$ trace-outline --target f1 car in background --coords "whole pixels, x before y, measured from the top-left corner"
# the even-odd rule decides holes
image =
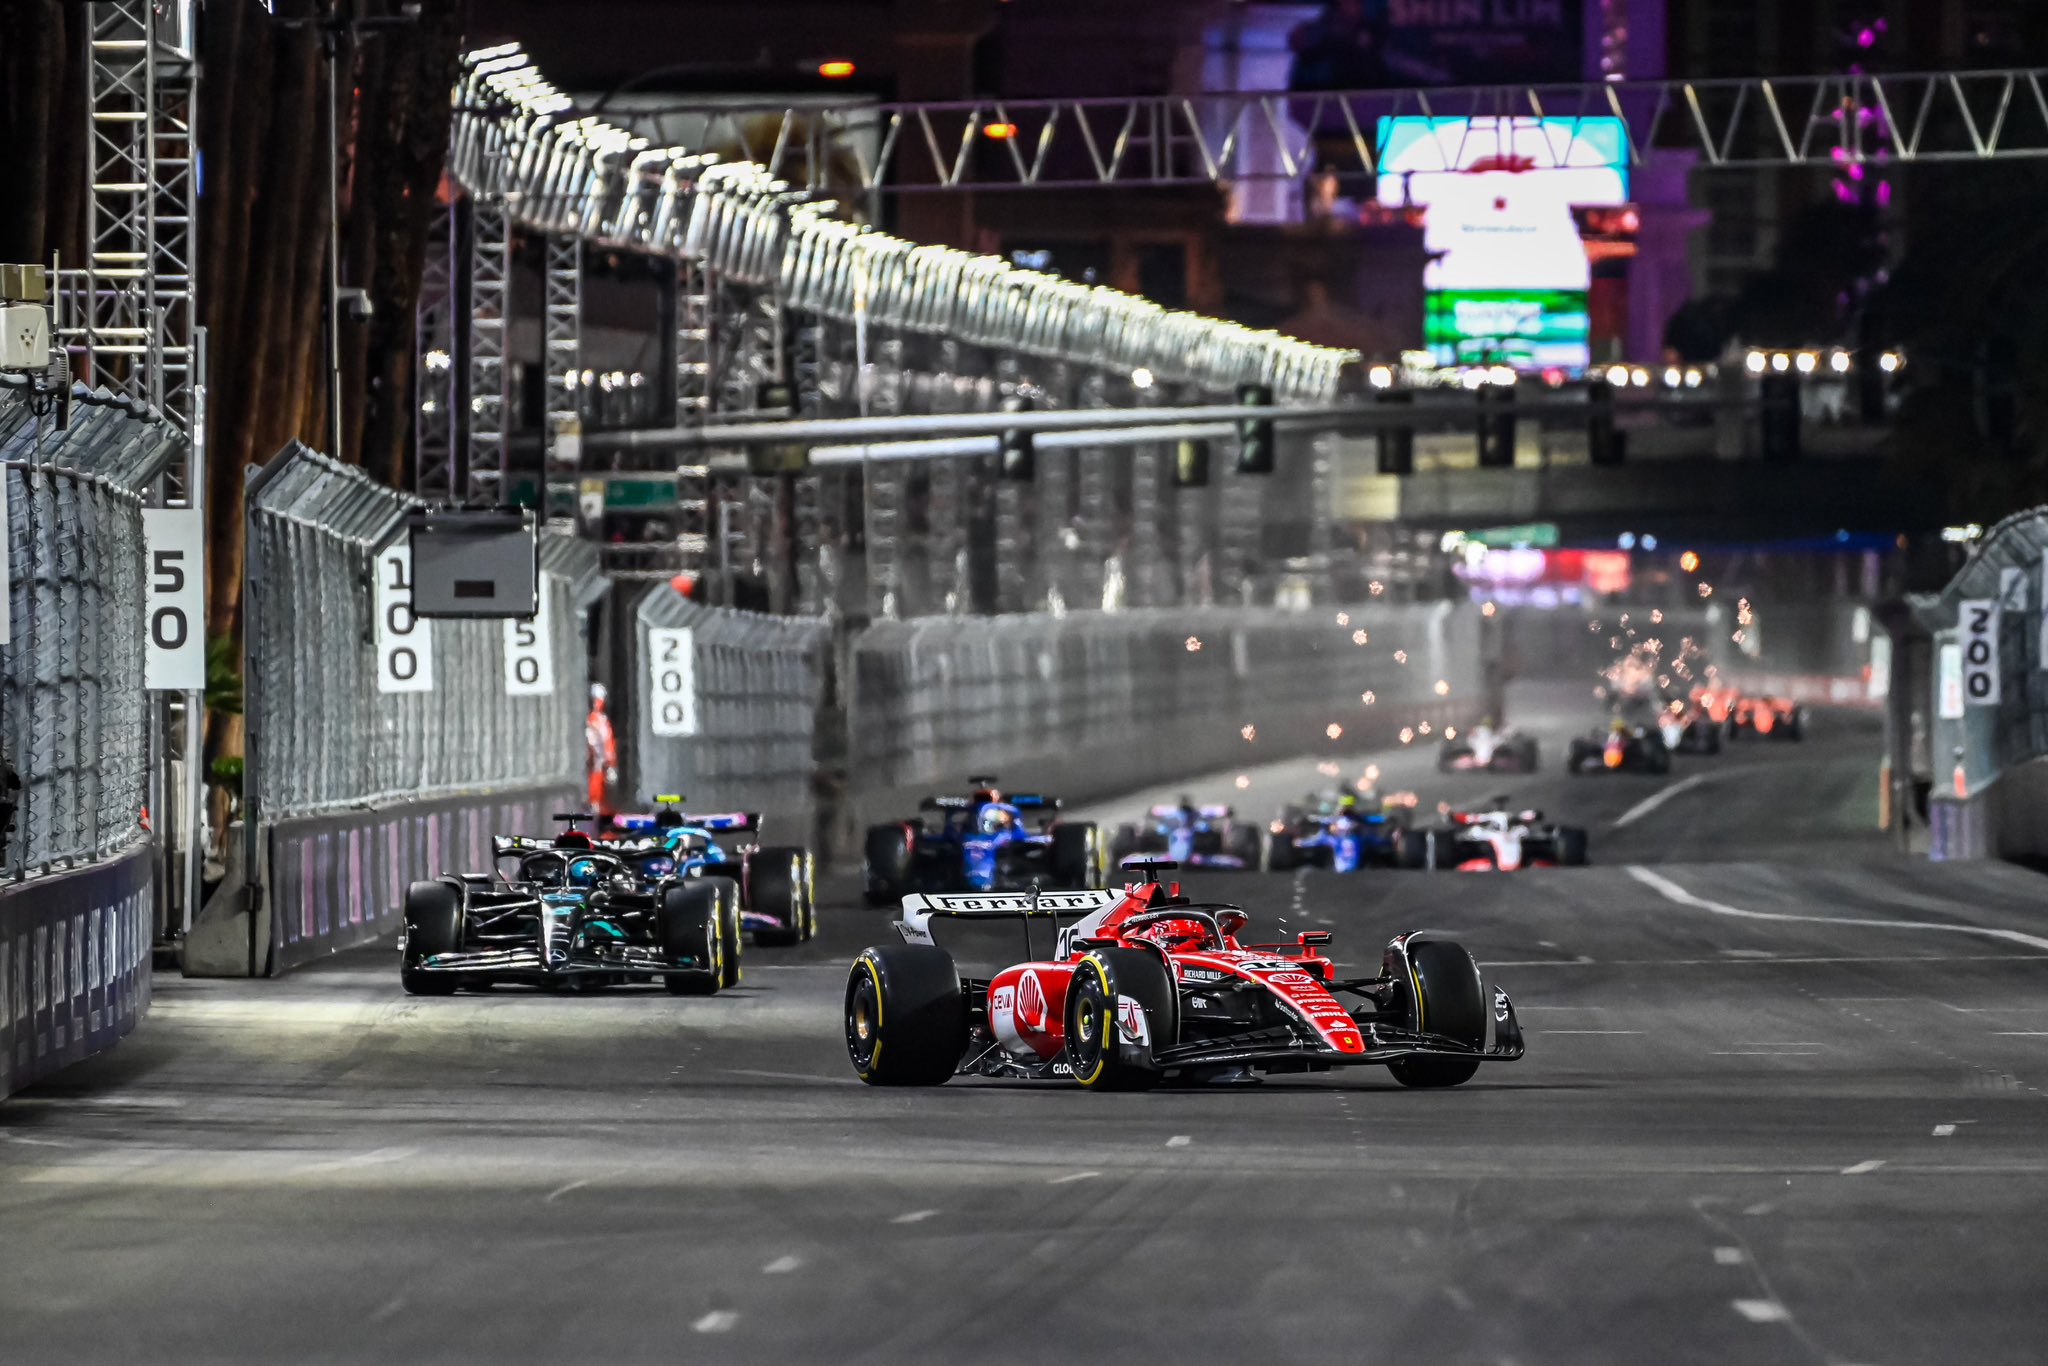
[[[622,813],[611,818],[612,831],[628,840],[657,839],[669,855],[671,866],[659,869],[659,855],[651,860],[662,876],[724,878],[734,882],[740,899],[741,926],[762,946],[785,947],[809,940],[817,930],[813,856],[807,849],[795,846],[763,846],[757,842],[763,824],[760,812],[688,813],[680,809],[681,795],[657,795],[658,809],[650,813]]]
[[[971,791],[963,796],[926,796],[915,819],[868,827],[864,850],[865,893],[870,905],[889,905],[911,892],[1083,889],[1099,886],[1105,877],[1102,841],[1094,823],[1058,820],[1058,799],[1042,795],[1002,794],[993,776],[970,777]]]
[[[1443,826],[1411,829],[1402,833],[1400,848],[1400,866],[1411,868],[1512,871],[1535,866],[1578,866],[1587,863],[1588,837],[1582,828],[1546,823],[1540,810],[1511,811],[1505,798],[1498,798],[1488,810],[1446,812]]]
[[[550,987],[587,987],[661,981],[672,995],[710,995],[739,981],[742,946],[738,887],[730,879],[679,877],[664,842],[652,838],[599,845],[576,826],[591,817],[567,813],[565,830],[553,839],[498,835],[492,842],[497,872],[454,874],[411,884],[404,900],[400,982],[411,995],[442,995],[508,981]]]
[[[1372,792],[1360,793],[1348,789],[1316,796],[1286,808],[1268,829],[1264,866],[1273,872],[1305,867],[1350,873],[1366,867],[1392,867],[1397,861],[1402,833],[1407,827],[1417,799],[1413,793],[1392,794],[1383,798]]]
[[[1237,819],[1234,808],[1227,805],[1197,805],[1185,797],[1180,804],[1150,807],[1145,821],[1120,824],[1110,841],[1110,864],[1119,866],[1125,858],[1140,854],[1166,857],[1181,866],[1231,870],[1258,869],[1261,863],[1262,833],[1255,824]]]
[[[1675,753],[1714,755],[1720,753],[1724,726],[1698,705],[1685,699],[1673,699],[1660,716],[1658,726],[1667,748]]]
[[[1803,739],[1805,719],[1803,708],[1791,699],[1779,697],[1745,697],[1735,703],[1729,715],[1727,729],[1728,739],[1757,738],[1798,741]]]
[[[1597,729],[1571,741],[1567,758],[1567,772],[1574,774],[1589,771],[1631,771],[1661,774],[1668,772],[1671,764],[1671,752],[1660,730],[1653,724],[1635,724],[1616,718],[1604,729]]]
[[[1444,740],[1439,747],[1437,765],[1440,772],[1479,770],[1495,772],[1535,773],[1539,766],[1539,747],[1536,737],[1513,727],[1496,728],[1486,720],[1457,737]]]
[[[1378,976],[1343,980],[1320,950],[1330,932],[1303,932],[1290,944],[1242,944],[1236,937],[1248,919],[1235,905],[1191,902],[1176,886],[1150,882],[1112,891],[904,898],[899,943],[869,947],[852,965],[845,997],[845,1035],[854,1070],[872,1085],[938,1085],[957,1075],[1071,1080],[1093,1090],[1140,1090],[1174,1078],[1197,1082],[1250,1080],[1252,1072],[1297,1073],[1382,1063],[1407,1087],[1450,1087],[1470,1079],[1483,1061],[1519,1059],[1525,1048],[1512,1004],[1498,986],[1488,995],[1472,956],[1454,942],[1421,932],[1399,935],[1387,945]],[[1025,931],[1025,959],[985,979],[965,977],[931,933],[937,920],[1017,920]],[[1033,924],[1048,925],[1055,943],[1051,957],[1036,957],[1031,942]]]

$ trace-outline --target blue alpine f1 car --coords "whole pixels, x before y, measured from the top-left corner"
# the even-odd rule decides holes
[[[870,906],[894,905],[909,893],[1089,889],[1099,886],[1106,875],[1099,831],[1092,822],[1058,820],[1058,799],[1037,794],[1003,794],[993,776],[970,777],[971,790],[965,795],[934,795],[923,798],[917,818],[869,826],[864,847],[865,893]]]
[[[1353,872],[1365,867],[1399,867],[1409,851],[1404,848],[1415,799],[1410,795],[1382,799],[1373,794],[1344,791],[1315,795],[1290,807],[1269,826],[1265,867],[1278,872],[1309,866],[1338,872]]]
[[[689,813],[680,810],[681,796],[664,794],[654,798],[661,805],[654,812],[617,814],[610,821],[614,837],[628,844],[652,839],[660,852],[641,856],[650,876],[673,876],[680,879],[723,878],[734,882],[739,898],[741,927],[761,946],[789,946],[811,939],[817,927],[813,856],[805,848],[763,846],[757,842],[763,819],[757,812]]]
[[[1262,834],[1255,824],[1237,819],[1234,808],[1227,805],[1197,805],[1185,796],[1178,805],[1151,806],[1144,821],[1119,825],[1110,844],[1111,864],[1120,865],[1126,858],[1141,854],[1163,857],[1185,867],[1234,870],[1256,870],[1261,866]]]

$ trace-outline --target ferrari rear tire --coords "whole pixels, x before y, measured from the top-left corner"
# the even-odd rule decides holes
[[[955,962],[947,951],[932,945],[896,944],[866,948],[851,967],[845,998],[845,1026],[850,1059],[861,1081],[878,1086],[937,1086],[952,1078],[968,1046],[970,1027],[968,1005]]]
[[[1178,1041],[1179,1007],[1177,989],[1163,959],[1148,950],[1129,948],[1104,948],[1091,951],[1077,966],[1068,986],[1064,1023],[1067,1058],[1075,1081],[1086,1089],[1134,1091],[1155,1087],[1164,1075],[1150,1062],[1156,1050]],[[1120,1001],[1127,998],[1136,1002],[1143,1014],[1147,1039],[1126,1041],[1120,1027]]]
[[[1403,993],[1411,1028],[1480,1049],[1484,1047],[1487,1011],[1476,962],[1462,946],[1448,940],[1426,940],[1410,944],[1407,953],[1409,980]],[[1440,1055],[1408,1057],[1388,1064],[1393,1077],[1405,1087],[1430,1089],[1454,1087],[1470,1079],[1479,1068],[1479,1058]]]
[[[723,983],[725,942],[722,909],[725,899],[734,897],[732,885],[727,879],[697,880],[668,888],[662,896],[658,929],[664,955],[671,964],[688,960],[690,967],[664,973],[663,984],[670,995],[705,996],[715,994]]]
[[[423,970],[416,965],[434,955],[456,951],[460,945],[463,917],[460,894],[455,887],[440,881],[411,882],[404,902],[405,947],[401,968],[401,985],[411,995],[444,996],[453,994],[462,982],[456,974]]]
[[[912,828],[901,823],[870,826],[865,837],[863,867],[866,900],[870,906],[882,907],[896,903],[908,891],[915,850],[915,835]]]
[[[790,848],[771,848],[756,851],[751,858],[749,890],[752,909],[757,913],[775,916],[783,925],[776,929],[755,929],[755,944],[768,947],[791,947],[806,939],[806,899],[804,895],[804,855],[802,850]]]

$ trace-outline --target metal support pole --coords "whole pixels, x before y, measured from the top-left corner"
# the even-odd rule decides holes
[[[471,242],[467,256],[469,271],[469,344],[466,358],[469,380],[467,486],[454,492],[472,502],[493,505],[503,502],[509,461],[510,377],[506,345],[509,322],[511,222],[504,201],[488,196],[471,197]]]
[[[581,414],[578,406],[582,365],[581,343],[583,247],[580,237],[552,235],[547,238],[543,312],[546,408],[544,437],[548,451],[548,468],[572,471],[581,466]]]
[[[454,498],[454,446],[458,400],[454,359],[455,265],[457,215],[452,205],[436,206],[428,228],[415,335],[415,488],[421,497],[431,502],[446,502]]]

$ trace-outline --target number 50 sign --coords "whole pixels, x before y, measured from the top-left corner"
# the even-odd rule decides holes
[[[196,691],[205,689],[204,590],[204,518],[200,508],[148,509],[142,511],[146,555],[144,684],[148,690]]]

